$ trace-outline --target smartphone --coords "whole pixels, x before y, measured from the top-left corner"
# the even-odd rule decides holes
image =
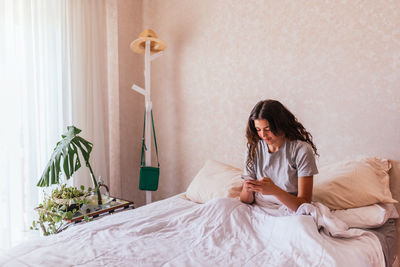
[[[248,175],[241,175],[241,178],[245,180],[254,180],[254,178]]]

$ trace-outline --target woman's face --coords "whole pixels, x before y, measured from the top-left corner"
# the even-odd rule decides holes
[[[257,131],[259,137],[263,140],[269,145],[275,145],[281,143],[284,138],[284,135],[280,135],[278,136],[273,133],[270,129],[269,123],[267,120],[263,119],[257,120],[258,119],[254,120],[254,124]]]

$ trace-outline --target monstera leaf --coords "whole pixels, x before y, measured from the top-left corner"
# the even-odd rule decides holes
[[[89,163],[90,154],[92,150],[93,144],[77,135],[82,131],[74,126],[68,126],[66,133],[62,135],[62,140],[57,143],[49,161],[45,168],[37,186],[44,187],[59,183],[60,179],[60,175],[63,171],[67,179],[70,179],[75,172],[81,167],[80,157],[78,152],[80,152],[84,159],[86,165],[89,169],[93,184],[99,196],[100,196],[100,192],[98,189],[97,183],[91,167]],[[101,197],[99,197],[99,204],[101,204]]]
[[[58,184],[62,167],[67,179],[70,179],[74,172],[78,170],[81,166],[80,157],[79,159],[78,149],[81,150],[82,155],[86,161],[89,159],[93,144],[76,135],[82,131],[74,126],[68,126],[66,133],[62,135],[62,140],[57,143],[49,161],[46,166],[40,179],[37,186],[43,187],[48,186],[52,184]]]

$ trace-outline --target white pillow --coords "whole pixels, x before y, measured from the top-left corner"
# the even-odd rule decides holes
[[[208,160],[192,181],[187,190],[186,197],[195,202],[204,203],[212,199],[219,197],[226,197],[239,198],[243,183],[241,178],[242,170],[220,162],[212,160]]]
[[[349,227],[364,228],[374,228],[382,226],[388,219],[393,218],[398,219],[399,215],[394,205],[390,203],[381,203],[368,206],[357,208],[341,210],[336,210],[332,212],[337,218],[346,223]]]
[[[389,176],[388,172],[391,167],[390,163],[387,159],[369,158],[363,158],[365,159],[342,162],[319,168],[319,174],[315,176],[313,192],[313,201],[322,203],[332,209],[346,209],[366,206],[378,203],[398,203],[393,198],[389,186]]]

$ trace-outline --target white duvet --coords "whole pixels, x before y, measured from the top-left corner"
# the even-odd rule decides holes
[[[295,215],[279,204],[265,203],[258,205],[246,205],[235,199],[222,198],[213,200],[205,204],[196,204],[180,197],[174,197],[144,207],[119,213],[91,222],[72,227],[57,235],[28,242],[14,248],[0,257],[0,266],[177,266],[352,266],[384,266],[384,258],[379,241],[372,233],[355,229],[347,229],[347,225],[332,216],[327,208],[320,204],[303,204]]]

